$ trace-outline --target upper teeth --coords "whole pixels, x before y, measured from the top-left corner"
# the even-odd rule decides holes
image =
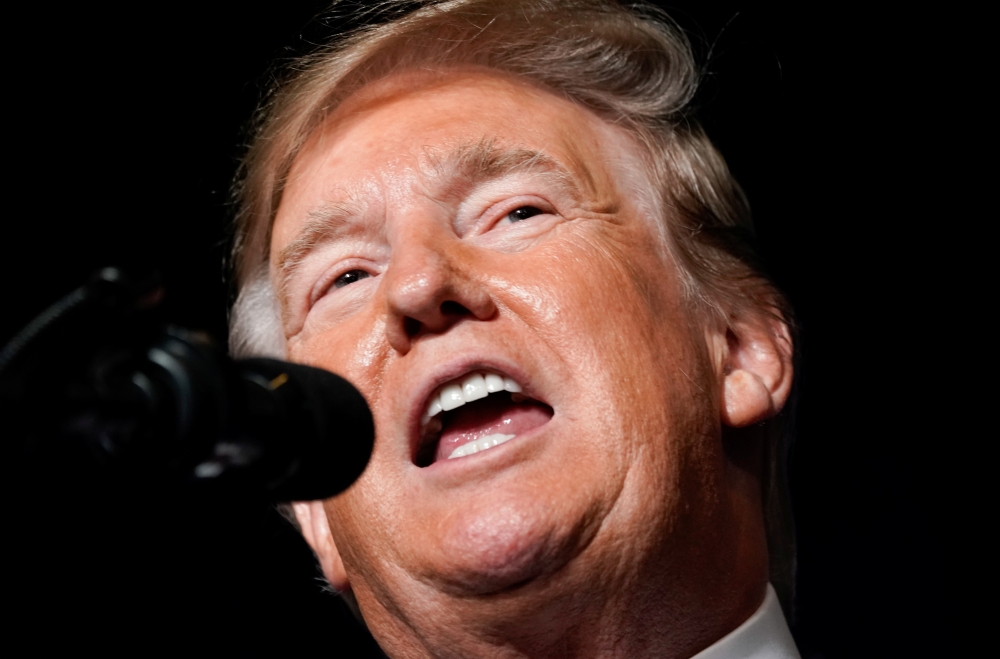
[[[521,386],[511,378],[488,372],[473,372],[460,379],[448,383],[441,387],[431,398],[423,418],[425,422],[443,410],[448,411],[461,406],[468,402],[474,401],[485,397],[490,393],[505,391],[515,393],[522,392]]]

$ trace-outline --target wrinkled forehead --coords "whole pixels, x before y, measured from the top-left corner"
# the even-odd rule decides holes
[[[584,198],[606,204],[610,197],[646,198],[652,203],[651,186],[638,144],[632,135],[573,102],[522,79],[486,69],[466,68],[453,70],[399,73],[366,86],[345,100],[310,136],[291,167],[278,213],[272,245],[284,242],[282,217],[301,216],[308,211],[298,205],[325,195],[363,194],[381,186],[380,193],[386,194],[386,179],[410,177],[444,186],[476,175],[487,176],[498,170],[530,170],[572,178]]]

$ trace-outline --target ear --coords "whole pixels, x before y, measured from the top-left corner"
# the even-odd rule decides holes
[[[335,590],[342,592],[350,589],[350,584],[340,555],[333,538],[324,506],[322,501],[293,502],[293,510],[302,531],[303,536],[318,558],[323,574]]]
[[[733,427],[744,427],[767,419],[779,413],[790,394],[793,374],[792,356],[793,348],[787,325],[777,319],[767,318],[734,324],[727,332],[727,347],[725,360],[723,365],[722,420],[724,424]]]

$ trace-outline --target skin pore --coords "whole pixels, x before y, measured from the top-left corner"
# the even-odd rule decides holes
[[[743,446],[736,461],[723,447],[722,427],[750,425],[780,410],[791,384],[791,350],[785,329],[772,321],[738,318],[729,329],[698,315],[684,299],[681,275],[658,235],[638,150],[626,134],[585,109],[525,82],[481,69],[398,75],[366,87],[338,108],[308,141],[292,168],[273,227],[270,263],[281,301],[290,360],[332,369],[355,383],[371,405],[378,434],[369,468],[352,488],[331,500],[294,505],[305,534],[335,588],[353,590],[367,622],[386,652],[396,657],[687,657],[737,627],[764,598],[768,558],[759,498],[759,445]],[[509,442],[466,457],[418,464],[422,417],[430,395],[443,384],[477,369],[513,378],[546,414]]]

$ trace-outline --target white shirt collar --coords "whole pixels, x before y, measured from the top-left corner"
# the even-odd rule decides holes
[[[790,632],[775,592],[772,586],[768,584],[764,601],[754,614],[738,627],[715,643],[695,655],[691,659],[800,659],[800,655]]]

